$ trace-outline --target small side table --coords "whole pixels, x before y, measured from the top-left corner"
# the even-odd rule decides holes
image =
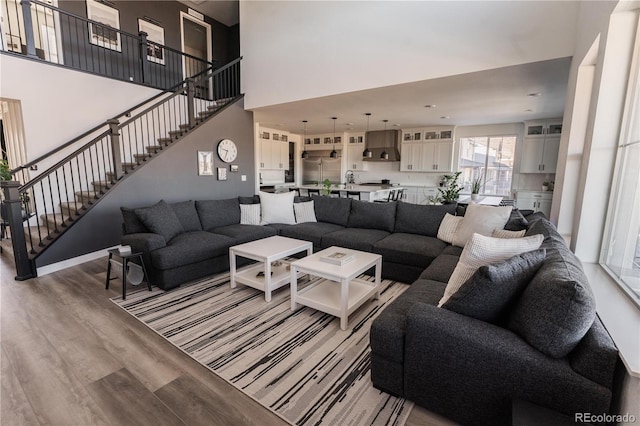
[[[106,280],[106,289],[109,289],[109,282],[112,280],[111,275],[111,260],[114,254],[122,259],[122,297],[124,301],[126,298],[126,286],[127,266],[130,260],[134,259],[138,259],[143,270],[144,278],[147,282],[149,292],[153,290],[143,261],[142,252],[133,252],[126,254],[120,253],[118,249],[110,249],[108,251],[109,255],[108,260],[108,264]]]

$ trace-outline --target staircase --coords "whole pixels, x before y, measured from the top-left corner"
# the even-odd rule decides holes
[[[239,58],[217,70],[208,69],[195,79],[188,79],[173,88],[163,92],[61,146],[50,153],[12,171],[15,180],[23,182],[20,186],[17,181],[5,188],[5,202],[8,208],[16,268],[18,274],[17,279],[26,279],[35,276],[35,259],[81,218],[120,182],[175,144],[203,123],[242,97],[239,90]],[[30,170],[36,169],[39,164],[50,164],[53,158],[61,158],[56,163],[32,179],[26,179]],[[209,87],[209,96],[194,96],[196,86]],[[24,238],[15,230],[24,227]]]

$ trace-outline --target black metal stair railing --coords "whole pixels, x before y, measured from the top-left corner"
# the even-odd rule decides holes
[[[90,209],[111,189],[129,174],[240,96],[240,58],[216,70],[206,70],[194,79],[189,79],[114,118],[65,144],[50,153],[12,171],[16,182],[4,186],[17,273],[16,279],[26,279],[35,276],[34,259]],[[26,181],[28,171],[52,162],[56,162],[35,177]],[[19,231],[24,227],[24,235]]]
[[[209,68],[214,67],[213,63],[148,40],[146,33],[132,34],[77,15],[37,0],[0,0],[2,9],[0,15],[4,17],[0,39],[0,49],[8,53],[23,55],[30,58],[43,60],[50,63],[124,81],[139,83],[164,90],[174,86],[185,79],[194,77]]]

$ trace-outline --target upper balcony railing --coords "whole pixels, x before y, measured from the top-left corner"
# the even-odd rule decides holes
[[[164,90],[174,86],[187,78],[191,78],[212,67],[215,68],[215,64],[154,42],[147,40],[147,33],[141,32],[137,35],[128,33],[99,22],[81,17],[38,0],[0,0],[2,4],[2,17],[0,37],[0,50],[42,60],[67,67],[120,80],[133,82]]]

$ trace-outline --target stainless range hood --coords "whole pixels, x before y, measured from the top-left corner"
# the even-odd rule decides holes
[[[401,131],[399,130],[383,130],[381,131],[370,131],[365,133],[365,148],[369,150],[373,155],[370,157],[363,157],[363,161],[384,161],[388,162],[393,161],[400,161],[400,154],[399,147]],[[383,151],[386,151],[389,156],[387,160],[380,157]]]

